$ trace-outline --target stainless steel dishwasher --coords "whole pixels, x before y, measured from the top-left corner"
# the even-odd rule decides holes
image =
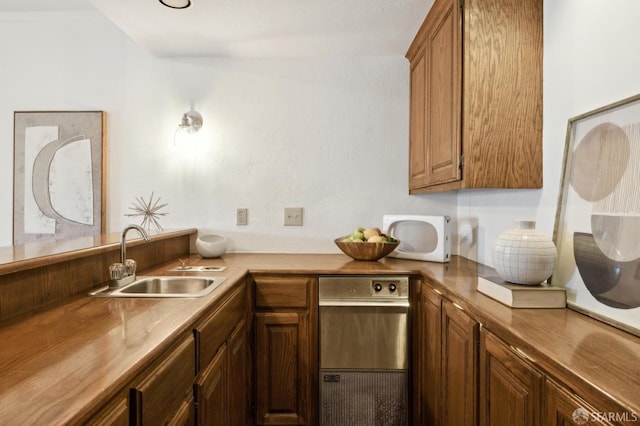
[[[319,281],[319,368],[320,426],[408,426],[409,400],[409,277],[401,276],[320,276]]]

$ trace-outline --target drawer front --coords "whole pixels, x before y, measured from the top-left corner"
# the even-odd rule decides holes
[[[308,290],[310,282],[310,277],[255,277],[255,288],[256,294],[255,299],[256,307],[273,309],[278,308],[308,308]]]
[[[195,375],[195,358],[194,341],[192,336],[188,336],[168,355],[154,368],[145,374],[140,384],[131,389],[131,404],[133,409],[135,424],[152,425],[165,424],[169,419],[174,417],[184,401],[190,398]]]
[[[237,325],[246,316],[247,300],[246,286],[244,283],[230,295],[225,302],[208,317],[194,328],[194,333],[196,341],[196,370],[198,373],[209,364],[221,346],[227,339]]]

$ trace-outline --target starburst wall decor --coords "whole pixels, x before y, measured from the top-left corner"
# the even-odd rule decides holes
[[[133,203],[133,207],[128,208],[136,213],[125,214],[125,216],[132,217],[143,216],[141,226],[149,231],[151,226],[154,226],[157,232],[164,231],[158,220],[160,216],[165,216],[169,213],[159,211],[164,207],[167,206],[167,203],[160,204],[160,196],[154,202],[154,192],[152,192],[148,202],[145,201],[143,197],[136,197]]]

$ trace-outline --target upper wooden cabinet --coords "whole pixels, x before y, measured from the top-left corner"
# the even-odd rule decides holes
[[[436,0],[406,55],[410,62],[410,143],[409,188],[411,194],[469,188],[542,188],[542,73],[543,27],[542,0]]]

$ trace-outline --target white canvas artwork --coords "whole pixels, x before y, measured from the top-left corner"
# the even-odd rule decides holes
[[[568,306],[640,336],[640,207],[640,100],[638,95],[569,120],[562,190],[555,230],[555,242],[558,249],[558,259],[551,283],[566,288]]]
[[[14,245],[33,241],[58,240],[99,234],[104,231],[103,215],[104,207],[102,196],[104,192],[104,150],[103,131],[105,114],[100,111],[76,112],[15,112],[14,120]]]

